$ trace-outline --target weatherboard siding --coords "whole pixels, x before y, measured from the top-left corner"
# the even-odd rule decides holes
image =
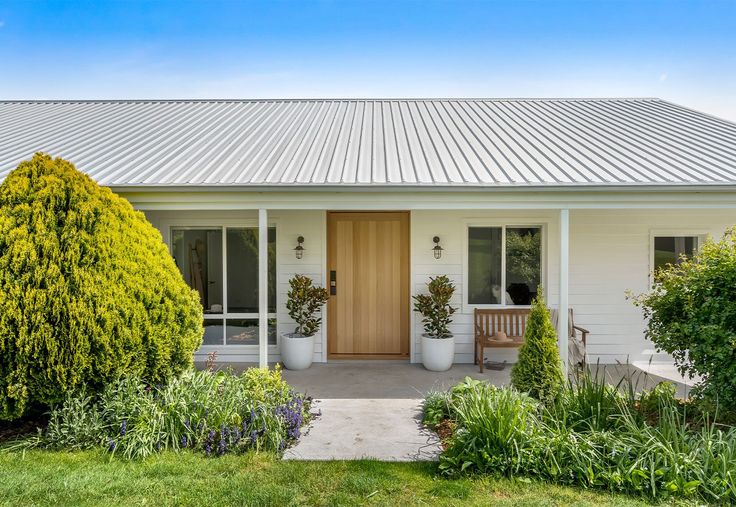
[[[574,310],[576,323],[590,330],[588,349],[591,360],[606,363],[644,359],[643,351],[653,348],[643,337],[644,322],[640,311],[626,297],[626,291],[643,292],[649,283],[651,237],[653,233],[677,235],[706,234],[719,237],[728,226],[736,223],[736,210],[693,209],[689,210],[571,210],[570,215],[570,268],[569,301]],[[544,227],[543,244],[544,282],[550,305],[557,305],[559,288],[559,211],[550,210],[416,210],[411,212],[411,294],[422,292],[429,277],[443,274],[448,275],[458,288],[453,302],[459,309],[451,328],[456,337],[456,363],[471,363],[473,359],[472,308],[464,303],[466,230],[468,225],[499,224],[540,225]],[[269,212],[269,221],[277,227],[277,313],[279,333],[288,332],[294,327],[286,312],[285,304],[289,278],[297,273],[308,275],[321,285],[326,283],[325,211],[274,210]],[[256,225],[257,213],[250,211],[147,211],[146,215],[167,239],[172,221],[188,221],[193,225],[208,223]],[[209,350],[216,348],[220,357],[233,361],[257,362],[257,348],[230,348],[223,346],[203,349],[197,355],[200,360]],[[421,324],[419,316],[412,314],[411,361],[421,362]],[[325,333],[323,329],[316,337],[314,361],[326,361]],[[494,360],[516,361],[516,349],[490,350]],[[295,258],[293,251],[298,235],[305,236],[305,255],[300,261]],[[431,249],[434,235],[440,236],[444,251],[441,259],[434,259]],[[269,361],[279,361],[278,348],[270,348]]]

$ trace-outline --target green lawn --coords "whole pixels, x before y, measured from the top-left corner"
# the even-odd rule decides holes
[[[29,451],[25,452],[0,453],[0,504],[5,505],[188,505],[363,505],[602,505],[631,506],[649,504],[626,497],[586,491],[540,483],[482,478],[451,480],[437,478],[433,464],[405,464],[368,461],[344,462],[283,462],[269,455],[228,456],[220,458],[206,458],[199,455],[164,453],[142,462],[128,462],[97,452],[74,452]]]

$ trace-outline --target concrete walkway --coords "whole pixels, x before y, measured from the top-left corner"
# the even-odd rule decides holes
[[[386,461],[409,461],[436,460],[441,450],[437,436],[420,425],[422,398],[432,390],[445,390],[462,381],[465,376],[485,380],[495,385],[509,385],[511,364],[500,370],[487,369],[482,375],[476,366],[469,364],[456,364],[448,371],[439,373],[427,371],[419,364],[396,361],[333,361],[329,363],[315,363],[309,369],[301,371],[283,370],[283,378],[297,391],[312,396],[315,400],[313,411],[321,410],[322,415],[316,418],[296,445],[285,453],[284,459],[299,460],[347,460],[370,458]],[[630,379],[636,392],[652,387],[662,380],[655,373],[662,375],[659,371],[642,371],[631,365],[608,365],[601,373],[609,383],[616,385],[623,379]],[[678,396],[685,397],[689,389],[684,383],[677,382]],[[251,365],[240,363],[218,365],[231,366],[237,372]]]
[[[300,439],[296,446],[286,451],[283,459],[292,460],[351,460],[365,458],[377,459],[383,461],[436,461],[441,451],[437,435],[421,427],[421,399],[317,399],[313,405],[313,410],[321,411],[321,415],[314,420],[307,431]]]

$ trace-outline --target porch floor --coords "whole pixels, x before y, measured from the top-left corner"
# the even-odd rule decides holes
[[[447,372],[431,372],[423,368],[422,364],[412,364],[405,361],[333,361],[328,363],[314,363],[309,369],[300,371],[283,370],[283,377],[298,391],[318,399],[421,399],[429,392],[435,390],[445,390],[460,382],[467,376],[477,379],[486,380],[495,385],[509,385],[512,364],[507,364],[503,370],[492,370],[487,368],[481,375],[477,366],[472,364],[456,364]],[[605,375],[609,383],[616,385],[623,377],[630,376],[637,391],[652,387],[664,379],[644,372],[630,365],[602,365],[597,367],[591,365],[591,370],[605,369]],[[236,372],[255,365],[251,364],[218,362],[218,367],[232,367]],[[683,384],[677,383],[679,397],[687,396],[688,388]]]

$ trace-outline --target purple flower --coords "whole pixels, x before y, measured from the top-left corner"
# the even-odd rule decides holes
[[[157,453],[159,450],[160,452],[161,446],[161,440],[158,440],[156,446]]]
[[[127,431],[127,420],[123,420],[120,427],[120,434],[121,436],[125,436]]]
[[[188,439],[186,435],[182,435],[180,443],[182,448],[186,448],[188,444]]]
[[[253,444],[255,444],[257,440],[258,434],[258,432],[254,430],[254,431],[251,432],[251,440]]]
[[[113,439],[109,440],[108,449],[109,452],[113,452],[116,448],[116,444],[115,440],[111,440]]]

